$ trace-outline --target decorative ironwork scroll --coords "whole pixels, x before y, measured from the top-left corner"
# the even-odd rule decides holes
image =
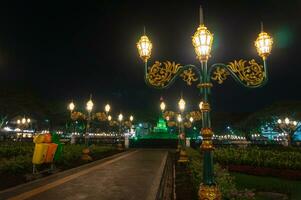
[[[237,81],[248,87],[257,87],[261,86],[265,82],[266,74],[265,67],[259,64],[253,59],[249,61],[244,60],[240,60],[231,62],[227,65],[219,63],[218,63],[212,66],[212,68],[216,67],[216,69],[213,73],[212,77],[211,78],[216,81],[220,84],[222,84],[227,78],[227,76],[231,74],[235,79]]]
[[[163,62],[155,61],[155,63],[148,69],[147,65],[146,68],[146,83],[151,86],[157,88],[161,88],[161,89],[169,87],[175,80],[178,76],[182,76],[180,77],[190,86],[194,82],[198,80],[198,79],[196,75],[193,71],[192,69],[194,69],[199,73],[200,73],[198,68],[193,65],[187,65],[183,66],[174,62],[168,61]]]

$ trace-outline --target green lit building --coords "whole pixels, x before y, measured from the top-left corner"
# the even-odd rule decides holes
[[[162,116],[160,116],[158,121],[156,127],[154,127],[153,132],[156,133],[167,133],[168,131],[168,127],[167,129],[166,123]]]

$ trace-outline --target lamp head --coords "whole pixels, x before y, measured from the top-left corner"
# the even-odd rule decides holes
[[[165,110],[166,106],[166,104],[162,101],[160,105],[160,108],[162,112]]]
[[[203,108],[203,102],[202,100],[199,104],[199,107],[201,111]]]
[[[68,109],[72,112],[74,110],[75,106],[76,105],[72,102],[68,105]]]
[[[123,120],[123,115],[120,113],[118,116],[118,120],[121,121]]]
[[[288,125],[290,122],[290,120],[286,117],[284,121],[286,122],[284,123]]]
[[[143,35],[137,43],[137,47],[140,58],[145,62],[147,62],[147,61],[150,57],[151,56],[152,44],[151,42],[146,35]]]
[[[109,104],[108,103],[105,107],[105,112],[108,113],[109,112],[111,108]]]
[[[179,115],[177,117],[178,122],[182,122],[182,117],[183,116]]]
[[[206,61],[209,59],[212,45],[213,41],[213,34],[211,34],[209,30],[203,25],[205,24],[201,24],[198,28],[197,30],[192,37],[192,43],[195,49],[195,53],[197,54],[197,58],[201,61]]]
[[[179,108],[182,113],[185,109],[186,102],[185,102],[183,98],[181,98],[178,103]]]
[[[273,39],[269,34],[263,31],[263,24],[261,27],[261,31],[258,36],[254,44],[260,57],[261,57],[265,60],[270,54],[272,49]]]
[[[91,98],[87,103],[86,106],[87,111],[90,112],[92,111],[94,104]]]

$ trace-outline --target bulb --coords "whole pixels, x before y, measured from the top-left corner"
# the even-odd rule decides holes
[[[182,111],[183,112],[185,108],[185,104],[186,104],[183,98],[182,97],[178,103],[178,104],[180,111]]]
[[[71,102],[68,107],[70,111],[73,111],[75,107],[75,104],[72,102]]]
[[[111,108],[109,104],[108,103],[105,107],[105,112],[109,113],[107,112],[109,112]]]

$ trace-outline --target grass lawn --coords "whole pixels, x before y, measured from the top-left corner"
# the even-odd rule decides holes
[[[231,175],[235,177],[235,179],[238,189],[245,189],[243,188],[251,189],[255,189],[257,193],[258,192],[272,192],[283,193],[288,194],[291,200],[300,200],[301,198],[301,181],[294,181],[277,178],[271,177],[266,177],[256,176],[238,173],[231,172]],[[256,197],[256,199],[265,199],[267,198]]]

